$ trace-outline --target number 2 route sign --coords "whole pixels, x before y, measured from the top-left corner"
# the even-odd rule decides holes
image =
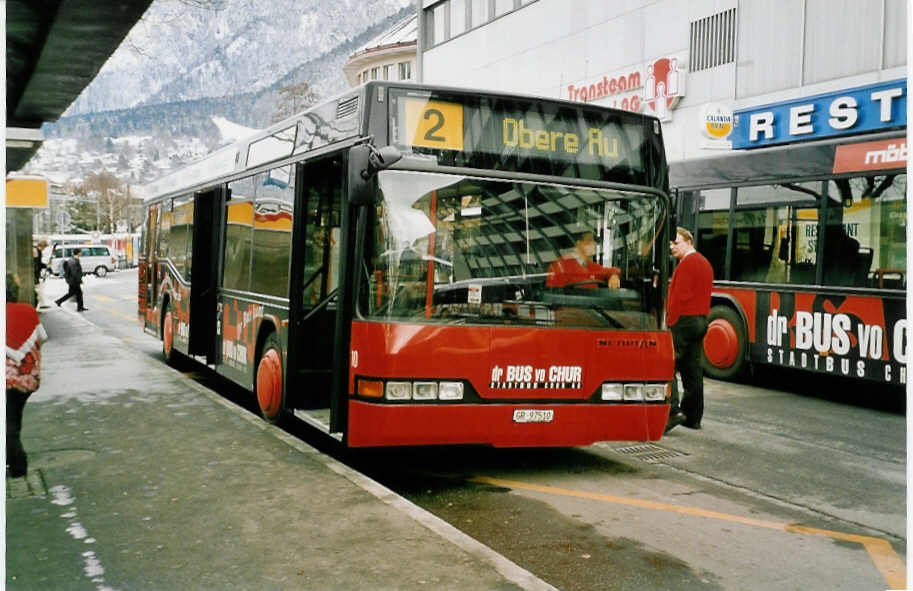
[[[463,150],[463,107],[459,104],[414,98],[408,98],[405,107],[405,130],[414,130],[410,139],[413,146],[419,146],[442,149]]]

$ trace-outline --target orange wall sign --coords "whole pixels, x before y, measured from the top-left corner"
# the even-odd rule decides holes
[[[833,172],[837,173],[906,168],[907,162],[907,145],[906,138],[898,138],[838,146],[835,154]]]

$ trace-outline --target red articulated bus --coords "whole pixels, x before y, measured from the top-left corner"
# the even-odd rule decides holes
[[[663,289],[668,275],[668,175],[659,121],[639,114],[554,100],[406,84],[371,82],[211,155],[148,186],[147,216],[139,290],[139,313],[146,330],[162,338],[165,358],[188,355],[255,393],[264,418],[274,423],[294,415],[352,447],[483,443],[494,446],[581,446],[604,440],[653,441],[661,438],[668,415],[674,349],[664,323]],[[559,281],[552,263],[580,271]]]
[[[893,132],[877,140],[853,138],[673,165],[672,178],[678,187],[677,208],[683,223],[694,231],[698,248],[712,263],[716,279],[708,331],[704,341],[704,367],[708,376],[723,379],[738,378],[751,364],[782,367],[884,384],[899,391],[907,382],[906,255],[906,159],[875,157],[887,149],[907,154],[902,132]]]

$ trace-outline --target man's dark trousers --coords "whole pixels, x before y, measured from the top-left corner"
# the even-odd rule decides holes
[[[63,262],[64,267],[63,270],[68,286],[68,291],[66,295],[56,300],[55,303],[59,306],[70,297],[75,296],[78,310],[84,310],[83,295],[81,287],[82,277],[82,269],[77,259],[69,259]]]
[[[675,369],[681,374],[683,389],[680,405],[680,409],[687,416],[686,426],[699,425],[703,414],[703,370],[701,364],[701,350],[704,336],[707,331],[707,317],[700,315],[686,315],[680,317],[676,323],[670,327],[672,334],[675,353]]]
[[[69,283],[68,285],[69,289],[66,295],[56,301],[58,306],[69,298],[75,296],[77,304],[77,308],[81,310],[84,308],[83,301],[83,292],[79,283]]]

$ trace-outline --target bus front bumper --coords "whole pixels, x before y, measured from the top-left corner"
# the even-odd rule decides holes
[[[652,403],[611,404],[567,403],[551,404],[376,404],[350,399],[347,444],[352,447],[483,444],[499,447],[562,447],[585,446],[601,441],[657,441],[662,437],[671,405]]]

